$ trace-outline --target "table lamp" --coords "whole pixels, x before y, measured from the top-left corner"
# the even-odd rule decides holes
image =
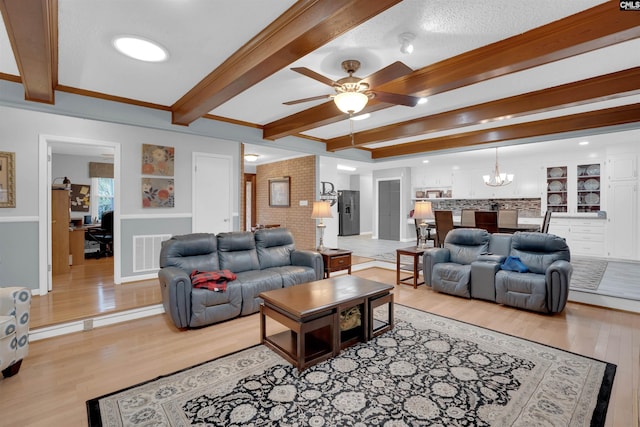
[[[320,219],[320,221],[317,225],[317,227],[320,231],[320,237],[319,244],[317,248],[318,251],[324,251],[325,249],[323,242],[323,238],[324,230],[326,226],[323,222],[323,218],[333,218],[331,211],[330,201],[314,201],[313,204],[313,208],[311,218],[316,219]]]
[[[420,229],[420,234],[421,250],[426,248],[428,222],[427,224],[426,219],[433,219],[434,217],[431,202],[427,201],[416,201],[414,208],[414,218],[421,221],[418,225]]]

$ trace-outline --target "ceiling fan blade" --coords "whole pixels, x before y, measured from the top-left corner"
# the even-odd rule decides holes
[[[385,83],[396,79],[397,78],[410,74],[413,70],[402,62],[397,61],[382,69],[370,75],[361,81],[368,83],[371,88],[374,88]]]
[[[320,74],[305,67],[296,67],[290,69],[294,71],[311,78],[329,86],[333,86],[338,84],[338,83]]]
[[[330,95],[321,95],[317,96],[301,99],[285,102],[282,104],[287,105],[293,105],[301,103],[313,101],[323,99],[328,99],[332,96]]]
[[[421,97],[416,97],[414,96],[397,94],[385,92],[376,91],[372,91],[375,95],[375,99],[381,102],[393,104],[402,105],[413,107],[417,105]]]

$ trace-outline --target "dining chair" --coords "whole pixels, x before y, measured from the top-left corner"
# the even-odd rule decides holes
[[[461,212],[461,226],[466,227],[472,227],[472,228],[476,226],[475,217],[475,210],[473,209],[462,209]]]
[[[475,220],[476,228],[484,229],[491,233],[498,233],[498,211],[475,211]]]
[[[498,209],[498,228],[505,227],[517,227],[518,223],[518,209]]]
[[[436,231],[436,245],[439,247],[443,247],[445,238],[448,232],[454,228],[453,223],[453,215],[452,211],[436,210],[434,212]]]
[[[543,222],[541,228],[541,232],[544,233],[548,233],[549,225],[552,212],[551,210],[547,210],[545,214]]]

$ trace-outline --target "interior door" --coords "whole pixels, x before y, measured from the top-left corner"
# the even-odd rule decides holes
[[[193,208],[192,229],[194,233],[199,232],[216,233],[232,231],[232,174],[231,157],[202,153],[194,153],[193,158],[194,169],[193,174]]]
[[[400,241],[400,180],[378,181],[378,239],[391,240]]]
[[[608,217],[606,242],[608,242],[607,255],[610,257],[624,259],[635,259],[637,248],[637,208],[637,185],[632,181],[611,182],[607,196],[608,198]]]

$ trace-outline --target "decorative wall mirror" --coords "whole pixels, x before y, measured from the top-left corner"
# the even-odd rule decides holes
[[[15,183],[15,153],[11,152],[0,152],[0,208],[16,208]]]

